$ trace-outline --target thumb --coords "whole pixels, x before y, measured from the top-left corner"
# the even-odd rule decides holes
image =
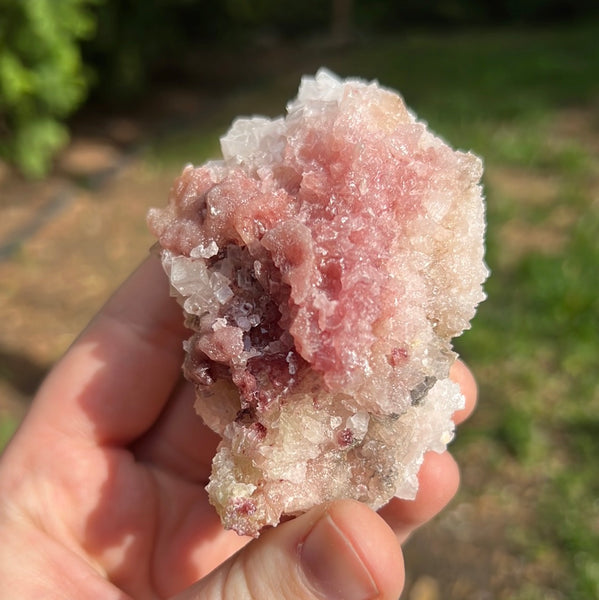
[[[404,581],[403,559],[398,541],[391,530],[379,515],[364,505],[354,501],[342,500],[316,508],[303,515],[267,531],[200,581],[171,600],[264,600],[275,598],[282,600],[396,600],[400,595]]]

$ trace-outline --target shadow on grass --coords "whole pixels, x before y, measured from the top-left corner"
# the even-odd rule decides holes
[[[0,379],[3,380],[22,395],[29,397],[33,396],[49,370],[49,366],[39,364],[26,355],[0,347]]]

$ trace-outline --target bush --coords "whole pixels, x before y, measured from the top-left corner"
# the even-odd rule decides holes
[[[100,0],[0,0],[0,123],[0,157],[17,165],[26,175],[37,177],[46,174],[54,153],[68,141],[68,131],[62,122],[85,98],[90,80],[80,56],[78,41],[93,34],[94,19],[88,7]]]

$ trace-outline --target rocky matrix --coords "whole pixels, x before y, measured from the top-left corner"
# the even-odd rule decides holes
[[[151,210],[148,223],[160,242],[163,263],[192,334],[185,346],[184,374],[197,389],[196,409],[209,427],[222,436],[207,491],[226,528],[257,537],[261,529],[333,498],[354,498],[378,509],[393,497],[414,498],[418,485],[417,475],[425,451],[443,452],[453,435],[452,413],[463,406],[463,396],[447,375],[455,357],[450,340],[467,328],[483,295],[482,284],[488,273],[483,261],[484,208],[480,184],[482,162],[473,154],[454,151],[417,121],[396,93],[359,80],[341,81],[323,69],[316,76],[303,78],[297,98],[288,104],[286,117],[272,120],[259,117],[236,120],[221,141],[223,159],[199,167],[187,166],[173,185],[167,208]]]

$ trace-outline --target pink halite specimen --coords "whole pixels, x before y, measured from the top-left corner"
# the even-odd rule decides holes
[[[304,77],[297,98],[288,105],[287,117],[238,119],[221,141],[223,159],[197,168],[188,165],[172,188],[167,208],[149,212],[149,224],[162,246],[162,260],[193,334],[186,344],[185,376],[197,386],[196,411],[223,438],[215,457],[208,493],[225,526],[256,537],[264,526],[278,524],[282,516],[298,514],[325,500],[350,496],[378,509],[393,497],[414,498],[418,485],[417,474],[426,450],[443,451],[453,435],[452,413],[463,406],[463,396],[447,375],[454,360],[450,339],[465,330],[484,294],[481,286],[488,273],[483,261],[484,209],[480,185],[481,161],[473,155],[454,151],[417,121],[396,93],[358,80],[341,81],[323,69],[314,78]]]

